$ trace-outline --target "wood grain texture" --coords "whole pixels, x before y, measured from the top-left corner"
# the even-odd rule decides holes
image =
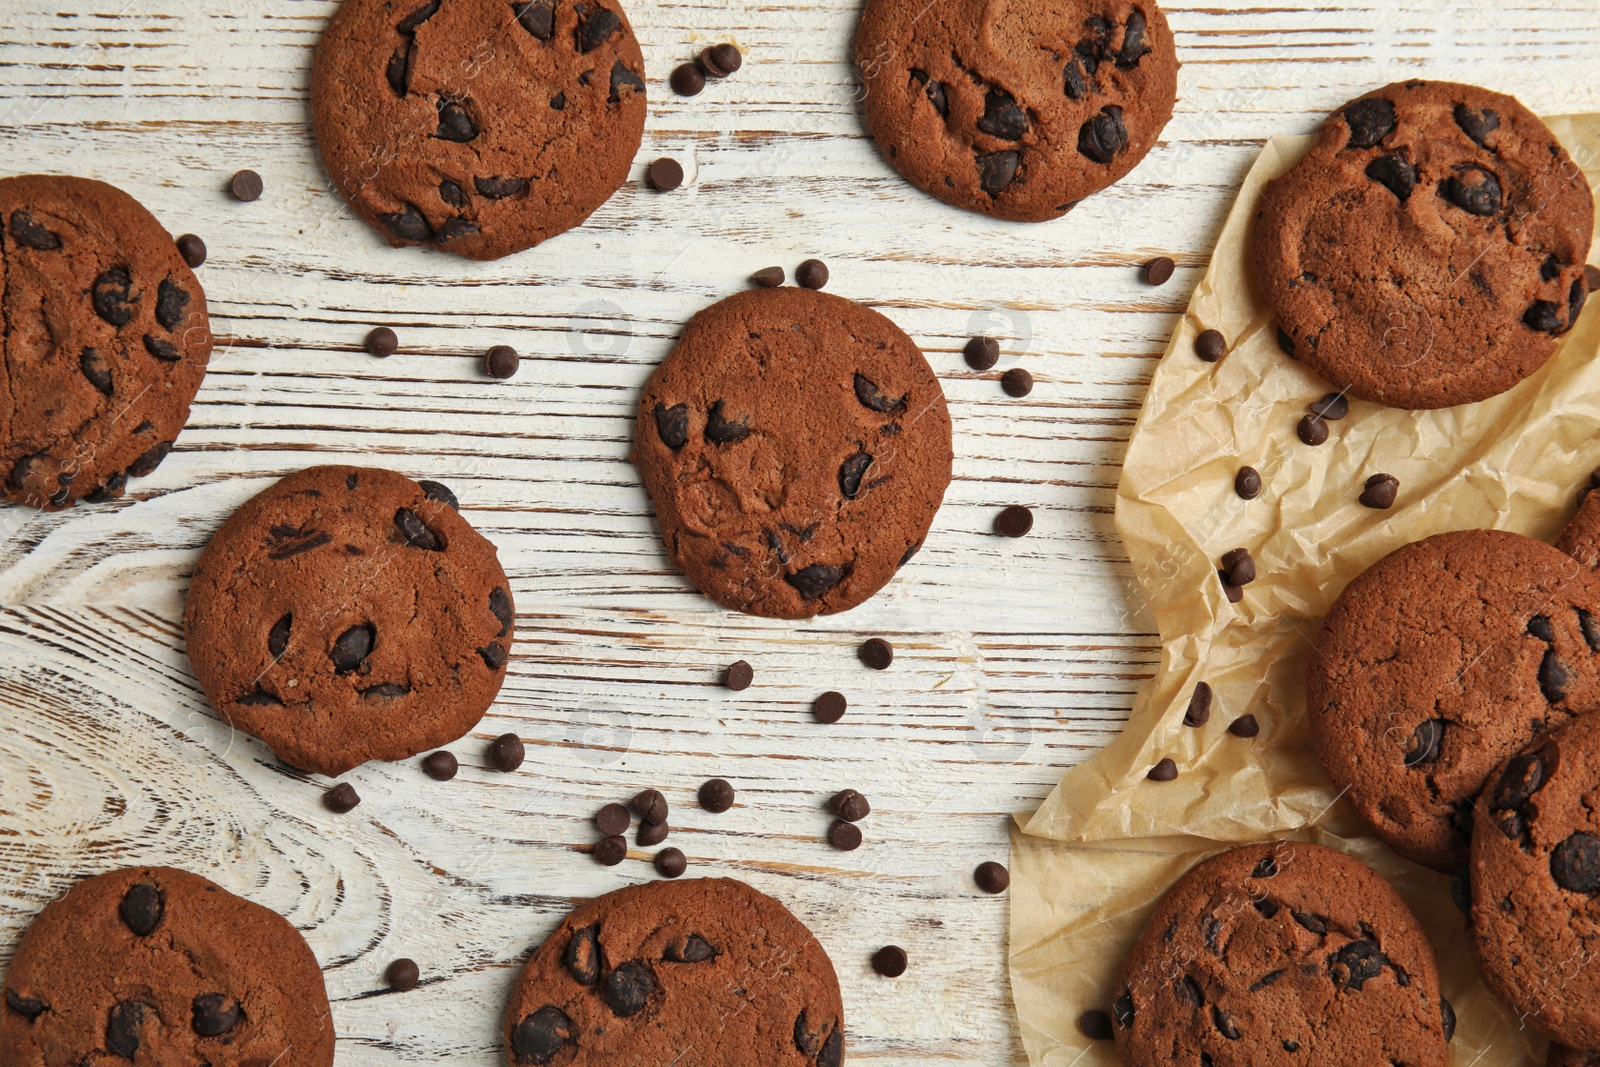
[[[343,1065],[500,1061],[496,1024],[521,958],[575,901],[653,875],[642,853],[609,870],[585,856],[599,804],[661,787],[693,873],[737,875],[786,901],[832,954],[844,988],[851,1059],[888,1065],[1023,1062],[1005,985],[1005,899],[978,894],[969,873],[980,860],[1005,857],[1007,816],[1034,807],[1068,767],[1111,737],[1159,651],[1130,588],[1110,517],[1119,466],[1152,367],[1203,266],[1241,176],[1268,134],[1311,132],[1328,109],[1377,84],[1412,76],[1470,80],[1516,94],[1541,113],[1600,110],[1600,12],[1590,0],[1168,5],[1182,63],[1179,106],[1162,142],[1128,180],[1050,225],[1001,224],[941,205],[901,182],[864,136],[850,54],[858,0],[630,4],[649,70],[650,115],[636,170],[663,153],[685,163],[686,187],[665,195],[631,182],[579,230],[496,264],[386,247],[342,206],[318,164],[306,116],[311,49],[333,4],[319,0],[58,0],[46,9],[12,0],[0,31],[0,141],[6,173],[55,170],[110,180],[142,200],[170,230],[205,236],[212,256],[201,271],[220,341],[189,426],[170,459],[121,503],[49,515],[0,506],[0,966],[33,913],[80,876],[129,862],[180,864],[284,913],[303,930],[326,969]],[[853,613],[799,625],[727,615],[668,567],[627,455],[635,394],[687,318],[762,266],[827,259],[834,292],[878,306],[921,343],[942,379],[955,424],[956,476],[925,550],[881,596]],[[519,604],[518,647],[501,698],[474,736],[453,746],[464,766],[455,782],[433,783],[412,763],[366,766],[349,775],[365,802],[346,818],[322,810],[320,788],[212,717],[183,655],[183,591],[199,550],[226,514],[271,479],[315,462],[364,462],[446,482],[500,552]],[[666,90],[671,67],[721,38],[746,49],[744,70],[687,101]],[[824,845],[826,796],[847,785],[872,798],[864,848],[844,855]],[[512,776],[485,769],[485,740],[510,729],[529,740],[529,762]],[[958,350],[974,331],[1002,337],[1004,363],[986,376],[967,371]],[[718,817],[697,810],[693,790],[714,775],[739,787],[739,806]],[[380,992],[383,967],[400,954],[418,959],[425,984],[405,996]],[[990,533],[995,511],[1014,502],[1036,508],[1035,532],[1017,542]],[[524,353],[522,373],[502,384],[481,375],[479,354],[501,342]],[[859,667],[854,645],[873,633],[892,639],[899,656],[883,675]],[[893,982],[870,972],[870,952],[891,941],[909,949],[912,969]],[[248,165],[266,178],[264,199],[243,206],[221,192],[229,174]],[[832,728],[811,722],[809,701],[830,687],[848,693],[852,711]],[[1180,271],[1163,289],[1142,286],[1135,266],[1157,252],[1177,257]],[[1026,400],[1007,399],[991,378],[1020,361],[1039,383]],[[716,685],[722,666],[739,657],[755,664],[756,686],[734,695]],[[380,362],[359,349],[375,324],[396,329],[403,353]]]

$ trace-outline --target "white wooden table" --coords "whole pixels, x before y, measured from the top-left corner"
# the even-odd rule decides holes
[[[146,203],[171,231],[201,233],[212,257],[200,271],[220,341],[188,428],[170,459],[121,503],[47,516],[0,504],[0,966],[33,913],[81,876],[126,863],[172,863],[200,872],[291,917],[324,963],[343,1065],[499,1061],[498,1019],[521,958],[575,901],[655,875],[644,858],[602,869],[586,855],[597,807],[652,785],[666,792],[692,873],[739,876],[788,903],[829,949],[844,988],[851,1060],[891,1064],[1022,1062],[1005,978],[1006,901],[975,890],[973,865],[1005,854],[1008,815],[1035,807],[1064,770],[1111,737],[1158,654],[1150,624],[1132,600],[1110,513],[1122,452],[1155,359],[1187,300],[1241,176],[1266,135],[1312,132],[1323,113],[1366,88],[1410,76],[1469,80],[1514,93],[1543,113],[1600,110],[1600,4],[1584,0],[1167,6],[1181,55],[1180,103],[1163,141],[1129,179],[1050,225],[999,224],[940,205],[901,182],[865,137],[850,59],[858,0],[629,4],[649,72],[650,116],[636,171],[662,153],[685,163],[687,186],[667,195],[630,183],[579,230],[496,264],[386,247],[331,192],[309,136],[307,90],[312,49],[333,3],[314,0],[0,0],[0,173],[68,172],[110,180]],[[879,306],[920,342],[943,381],[955,423],[956,477],[924,551],[881,596],[848,615],[798,624],[731,616],[701,597],[667,564],[627,454],[635,394],[693,311],[741,287],[751,271],[816,255],[832,267],[831,291]],[[322,810],[320,789],[214,719],[186,664],[179,620],[196,553],[227,512],[273,478],[316,462],[372,463],[450,484],[470,519],[498,545],[519,605],[518,646],[502,696],[474,736],[456,745],[462,775],[434,784],[415,764],[369,765],[349,775],[365,802],[346,818]],[[671,96],[665,76],[707,43],[730,38],[747,51],[743,71],[690,100]],[[964,367],[958,350],[972,332],[993,332],[1039,384],[1021,401]],[[848,785],[871,797],[862,850],[837,854],[824,843],[826,796]],[[485,769],[484,739],[512,729],[529,741],[529,762],[512,777]],[[721,817],[697,810],[693,790],[712,775],[735,783],[740,803]],[[479,354],[500,342],[524,353],[521,374],[503,384],[482,377]],[[995,511],[1015,502],[1035,508],[1035,532],[1017,542],[990,533]],[[425,985],[408,995],[382,993],[382,969],[401,954],[420,962]],[[853,649],[867,635],[890,637],[899,655],[888,673],[863,670]],[[868,956],[886,942],[906,947],[912,968],[896,981],[872,973]],[[850,696],[851,712],[834,727],[812,721],[810,699],[834,687]],[[1160,290],[1140,284],[1135,265],[1158,252],[1178,258],[1179,273]],[[245,206],[221,191],[242,166],[265,176],[266,196]],[[404,353],[381,362],[359,350],[374,324],[395,327]],[[716,684],[725,663],[752,661],[758,683],[736,695]]]

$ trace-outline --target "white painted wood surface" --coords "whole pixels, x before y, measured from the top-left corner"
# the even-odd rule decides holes
[[[82,875],[130,862],[175,863],[289,915],[324,963],[343,1065],[498,1061],[497,1019],[521,958],[575,901],[654,875],[642,853],[609,870],[588,859],[593,811],[649,785],[667,792],[692,873],[739,876],[786,901],[830,950],[843,984],[852,1061],[894,1064],[1021,1062],[1005,974],[1005,899],[978,894],[969,873],[980,860],[1005,857],[1007,816],[1036,806],[1066,768],[1109,739],[1157,658],[1155,637],[1133,601],[1109,518],[1120,459],[1154,361],[1187,300],[1242,173],[1268,134],[1310,132],[1328,109],[1378,83],[1415,76],[1471,80],[1517,94],[1543,113],[1600,110],[1600,6],[1592,0],[1168,5],[1183,64],[1178,108],[1161,144],[1124,184],[1041,227],[994,223],[941,205],[903,184],[865,139],[850,58],[858,0],[631,2],[649,73],[650,117],[636,172],[661,153],[684,162],[689,183],[672,195],[629,184],[579,230],[497,264],[385,247],[330,192],[307,128],[310,53],[333,3],[317,0],[0,0],[0,173],[69,172],[110,180],[145,202],[171,231],[201,233],[212,253],[200,273],[220,341],[189,426],[168,462],[123,502],[48,516],[0,505],[0,967],[34,912]],[[826,258],[835,292],[879,306],[919,341],[942,378],[956,427],[956,478],[924,552],[882,596],[851,614],[800,625],[731,616],[702,598],[667,566],[627,453],[634,395],[685,319],[763,266]],[[474,737],[454,746],[464,766],[454,783],[435,784],[411,764],[365,766],[349,775],[365,802],[346,818],[320,808],[319,789],[213,718],[187,667],[179,619],[196,553],[227,512],[273,478],[318,461],[375,463],[452,485],[471,520],[496,542],[517,594],[519,642],[503,694]],[[664,85],[672,66],[721,38],[747,50],[740,74],[684,101]],[[1039,385],[1015,401],[959,360],[971,332],[994,332]],[[872,798],[864,848],[844,855],[825,846],[823,799],[847,785]],[[512,777],[484,769],[483,740],[511,729],[529,741],[529,762]],[[523,351],[522,373],[506,384],[482,377],[476,356],[497,342]],[[400,954],[418,959],[426,984],[409,995],[380,994],[383,967]],[[739,806],[718,817],[695,808],[694,787],[714,775],[739,787]],[[999,506],[1035,507],[1034,534],[1013,543],[988,532]],[[899,658],[883,675],[859,667],[853,647],[872,633],[891,638]],[[811,721],[809,700],[830,687],[848,694],[852,711],[832,728]],[[1180,272],[1161,290],[1140,285],[1135,264],[1158,252],[1176,256]],[[265,176],[263,200],[242,206],[220,191],[241,166]],[[394,326],[404,353],[378,362],[358,349],[373,324]],[[885,942],[908,948],[911,971],[890,982],[866,961]],[[741,656],[755,664],[757,685],[740,695],[716,685],[722,665]]]

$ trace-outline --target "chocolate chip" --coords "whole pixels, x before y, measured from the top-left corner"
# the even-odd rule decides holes
[[[1246,549],[1236,548],[1224,554],[1221,558],[1220,562],[1228,583],[1235,586],[1244,586],[1254,581],[1257,575],[1255,562]]]
[[[947,119],[949,114],[948,97],[944,83],[932,79],[923,71],[913,68],[909,72],[912,81],[924,86],[924,94],[941,118]]]
[[[1486,141],[1489,135],[1500,126],[1500,119],[1497,113],[1489,108],[1480,109],[1469,108],[1466,104],[1457,103],[1453,112],[1455,121],[1467,136],[1481,147],[1488,147]]]
[[[830,845],[838,851],[855,851],[862,844],[862,835],[860,829],[853,824],[840,820],[835,820],[831,825],[827,833],[827,839]]]
[[[1169,257],[1162,256],[1149,260],[1143,267],[1143,280],[1148,284],[1154,286],[1164,285],[1173,275],[1175,268],[1175,262]]]
[[[858,452],[846,458],[839,468],[838,482],[842,495],[847,499],[855,499],[860,491],[862,478],[872,462],[872,456],[865,452]]]
[[[385,78],[396,97],[404,99],[408,93],[411,61],[415,42],[408,40],[391,54],[385,69]]]
[[[1296,359],[1294,339],[1279,325],[1276,332],[1276,337],[1277,343],[1281,351],[1292,359]]]
[[[80,370],[92,386],[105,396],[111,396],[114,390],[114,384],[111,370],[96,348],[85,347],[80,356]]]
[[[1227,341],[1220,331],[1208,328],[1200,332],[1196,337],[1194,343],[1194,349],[1198,357],[1207,362],[1216,362],[1227,354]]]
[[[578,3],[575,9],[578,16],[578,24],[575,36],[577,49],[581,53],[591,52],[607,41],[620,27],[621,21],[617,14],[605,8],[586,3]]]
[[[467,143],[478,137],[479,131],[467,109],[458,101],[441,98],[436,104],[438,124],[435,137],[457,143]]]
[[[1600,267],[1590,264],[1584,264],[1583,273],[1584,280],[1589,291],[1595,291],[1600,290]]]
[[[818,721],[827,724],[838,722],[844,715],[847,705],[845,697],[837,691],[829,691],[823,693],[816,698],[813,705],[813,713]]]
[[[744,440],[750,432],[746,422],[732,422],[723,415],[725,401],[717,400],[710,407],[704,433],[707,439],[716,444],[732,444]]]
[[[140,1045],[139,1031],[144,1022],[147,1007],[142,1001],[119,1001],[110,1011],[105,1037],[107,1051],[133,1062]]]
[[[515,771],[522,765],[525,757],[525,745],[515,733],[506,733],[496,738],[491,744],[489,751],[490,760],[498,770],[508,773]]]
[[[735,789],[724,779],[711,779],[704,783],[698,791],[698,800],[701,807],[706,811],[720,814],[732,808],[735,798]]]
[[[904,411],[908,401],[908,395],[897,398],[891,398],[884,395],[876,384],[857,372],[854,376],[854,391],[859,403],[871,410],[879,413],[890,414]]]
[[[993,337],[973,337],[966,344],[964,350],[965,359],[969,366],[976,370],[987,370],[997,363],[1000,352],[998,343]]]
[[[344,814],[349,812],[359,805],[361,800],[353,786],[348,783],[340,783],[323,793],[322,802],[328,810],[337,814]]]
[[[658,434],[662,442],[674,451],[681,449],[688,441],[688,408],[682,403],[669,408],[657,402],[653,412]]]
[[[562,1010],[554,1006],[545,1006],[524,1017],[513,1030],[511,1037],[512,1048],[517,1057],[537,1065],[549,1064],[574,1038],[574,1029],[570,1019]]]
[[[726,688],[736,692],[746,690],[753,682],[753,669],[747,661],[739,660],[725,668],[723,683]]]
[[[1067,58],[1063,72],[1063,92],[1070,100],[1081,100],[1088,94],[1090,87],[1080,56],[1073,52]]]
[[[1147,778],[1152,781],[1165,782],[1174,780],[1178,775],[1178,770],[1175,761],[1169,757],[1164,757],[1153,766],[1147,773]]]
[[[645,87],[644,80],[620,59],[616,59],[610,73],[608,103],[615,104],[621,101],[624,89],[644,93]]]
[[[404,241],[420,242],[429,240],[432,236],[432,230],[425,218],[415,206],[408,204],[403,211],[378,215],[379,220],[391,234]]]
[[[174,345],[167,341],[157,338],[147,333],[143,339],[146,350],[153,356],[165,362],[177,362],[181,360],[182,354]]]
[[[1002,388],[1007,395],[1017,398],[1027,396],[1033,390],[1033,379],[1031,373],[1020,367],[1014,367],[1004,373],[1000,379]]]
[[[724,78],[738,71],[742,65],[742,54],[736,46],[728,43],[722,43],[704,49],[698,59],[708,75],[718,78]]]
[[[22,996],[8,987],[4,993],[4,1000],[9,1009],[23,1016],[31,1022],[48,1010],[48,1006],[43,1002],[39,1000]]]
[[[1519,813],[1515,811],[1501,811],[1493,814],[1492,818],[1496,826],[1505,838],[1513,842],[1519,841],[1525,830],[1525,824]]]
[[[673,70],[669,79],[670,86],[676,94],[686,97],[696,96],[705,88],[706,77],[695,63],[683,63]]]
[[[674,846],[659,851],[654,858],[654,866],[658,873],[667,878],[672,879],[679,877],[685,872],[687,864],[685,854]]]
[[[1020,162],[1020,152],[1014,148],[990,153],[976,155],[975,161],[979,172],[980,186],[991,197],[998,196],[1015,181]]]
[[[1385,186],[1403,203],[1408,199],[1417,182],[1416,168],[1405,158],[1397,154],[1378,156],[1370,162],[1364,170],[1367,177]]]
[[[1493,807],[1497,809],[1506,809],[1519,807],[1534,795],[1545,783],[1546,773],[1543,761],[1535,754],[1519,754],[1507,762],[1494,796]]]
[[[485,374],[496,379],[509,379],[517,373],[520,363],[520,357],[515,349],[506,345],[492,346],[486,353],[484,363]]]
[[[1212,1005],[1212,1020],[1217,1030],[1228,1040],[1238,1040],[1241,1036],[1239,1031],[1229,1015],[1218,1006]]]
[[[1254,714],[1246,714],[1234,720],[1228,727],[1228,733],[1241,738],[1254,738],[1259,732],[1259,726]]]
[[[1295,922],[1312,933],[1324,937],[1328,931],[1328,922],[1326,918],[1315,914],[1296,911],[1291,911],[1291,915]]]
[[[614,1014],[624,1018],[634,1015],[644,1008],[655,985],[654,978],[647,966],[639,960],[623,963],[605,977],[602,992],[603,998]]]
[[[1457,1021],[1455,1012],[1451,1003],[1445,998],[1440,996],[1440,1004],[1442,1029],[1447,1042],[1452,1041],[1456,1029]]]
[[[774,288],[783,285],[786,277],[783,267],[773,266],[756,271],[751,277],[751,281],[762,288]]]
[[[1308,406],[1311,413],[1330,421],[1337,421],[1347,417],[1349,410],[1349,403],[1342,393],[1331,393]]]
[[[1118,1025],[1124,1028],[1131,1028],[1136,1018],[1135,1006],[1129,991],[1125,989],[1114,1001],[1112,1007],[1113,1018]]]
[[[1562,331],[1563,327],[1559,306],[1549,301],[1539,300],[1533,303],[1523,316],[1523,322],[1532,329],[1545,333],[1556,334]]]
[[[477,649],[478,653],[489,670],[497,671],[507,662],[508,656],[507,648],[497,642],[492,642],[486,646]]]
[[[984,114],[977,120],[977,127],[980,131],[1005,140],[1021,141],[1029,129],[1029,121],[1026,112],[1019,106],[1011,95],[999,90],[989,89],[986,96]]]
[[[1127,133],[1122,120],[1122,109],[1115,105],[1108,105],[1079,128],[1078,149],[1080,153],[1094,162],[1107,165],[1128,146]]]
[[[858,657],[863,664],[870,669],[878,671],[886,670],[893,663],[894,655],[893,645],[881,638],[870,638],[858,647]]]
[[[628,809],[620,803],[610,803],[603,806],[595,817],[595,823],[601,834],[610,837],[624,834],[629,827],[631,821]]]
[[[1191,727],[1201,727],[1209,721],[1213,702],[1213,690],[1207,682],[1198,682],[1192,694],[1183,719],[1184,725]]]
[[[1545,652],[1538,670],[1538,681],[1542,694],[1549,703],[1558,703],[1563,700],[1573,679],[1573,674],[1557,655],[1554,649],[1550,649]]]
[[[1240,468],[1236,474],[1234,485],[1236,494],[1243,499],[1249,500],[1254,499],[1260,495],[1263,485],[1260,473],[1254,468],[1248,465]]]
[[[1381,473],[1368,477],[1364,488],[1358,499],[1362,505],[1372,509],[1385,510],[1394,505],[1399,485],[1398,479],[1390,475]]]
[[[91,298],[94,309],[102,320],[115,327],[125,326],[132,319],[131,296],[131,277],[127,268],[116,266],[103,271],[96,279],[92,287]]]
[[[978,865],[974,872],[975,883],[984,892],[994,894],[1005,892],[1010,883],[1009,870],[1003,865],[994,861],[984,861]]]
[[[872,965],[875,971],[882,976],[890,978],[898,977],[904,974],[908,965],[908,956],[904,949],[898,946],[890,945],[879,949],[872,957]]]
[[[652,824],[647,821],[642,821],[638,829],[636,837],[637,844],[642,847],[652,847],[659,844],[669,836],[669,828],[668,823]]]
[[[157,886],[147,883],[135,883],[126,892],[119,906],[119,915],[124,924],[137,936],[144,937],[153,932],[160,923],[164,914],[164,895]]]
[[[871,810],[870,805],[866,797],[854,789],[844,789],[832,796],[827,803],[827,808],[839,818],[847,822],[856,822],[868,816]]]
[[[1385,98],[1373,97],[1357,101],[1345,108],[1342,113],[1351,132],[1346,148],[1368,148],[1376,145],[1393,131],[1396,121],[1394,104]]]
[[[261,196],[264,190],[263,181],[259,174],[246,168],[234,174],[230,181],[229,186],[230,191],[236,200],[243,202],[253,202]]]
[[[188,293],[169,279],[163,279],[159,284],[155,315],[159,324],[169,331],[174,330],[183,320],[191,297]]]
[[[796,269],[795,276],[796,283],[802,287],[813,290],[819,290],[825,287],[829,280],[830,275],[827,267],[822,261],[815,259],[804,260]]]
[[[61,246],[60,238],[41,224],[28,212],[20,209],[13,213],[10,224],[10,231],[18,245],[35,250],[46,251],[60,250]]]
[[[550,41],[554,31],[554,0],[529,0],[529,2],[514,4],[514,13],[518,22],[527,32],[540,41]]]
[[[840,582],[844,576],[844,570],[837,566],[822,564],[815,564],[806,567],[795,573],[785,575],[786,582],[796,589],[804,600],[810,601],[819,599]]]
[[[459,512],[459,502],[453,491],[440,482],[429,480],[420,480],[417,485],[424,490],[425,498],[444,504]],[[511,619],[511,607],[504,589],[497,587],[489,595],[489,605],[491,610],[505,625],[498,636],[503,636],[509,627]]]
[[[1241,602],[1243,598],[1243,589],[1228,582],[1226,572],[1218,570],[1218,576],[1228,601],[1236,604]]]
[[[1415,767],[1434,763],[1438,760],[1446,721],[1442,719],[1429,719],[1421,722],[1414,728],[1411,746],[1404,759],[1404,766]]]
[[[176,239],[175,243],[181,257],[190,268],[198,268],[206,262],[207,256],[207,249],[203,240],[195,234],[183,234]]]
[[[505,199],[520,195],[528,190],[529,183],[526,178],[514,177],[474,177],[474,186],[479,195],[491,200]],[[454,206],[465,206],[465,197],[461,197],[463,202]],[[457,194],[461,192],[459,187],[454,187]]]
[[[682,165],[670,157],[661,157],[650,164],[647,170],[647,179],[650,185],[659,191],[667,192],[675,190],[683,184],[684,172]]]
[[[446,750],[439,750],[425,757],[422,762],[422,767],[428,776],[439,781],[447,781],[452,779],[457,775],[459,767],[457,758],[450,752]]]
[[[994,530],[1001,535],[1013,538],[1019,538],[1029,533],[1033,525],[1033,514],[1029,508],[1018,505],[1011,505],[999,512],[994,522]]]
[[[1336,986],[1341,985],[1347,989],[1361,990],[1364,982],[1379,975],[1387,962],[1376,940],[1363,939],[1349,942],[1328,958],[1328,965]]]
[[[1497,177],[1483,168],[1467,165],[1457,167],[1458,174],[1448,178],[1440,185],[1440,192],[1454,205],[1475,216],[1491,216],[1497,213],[1502,205],[1502,191]]]
[[[379,327],[370,331],[365,338],[364,345],[367,352],[375,357],[384,358],[394,354],[398,347],[398,340],[394,331],[387,327]]]
[[[1298,422],[1296,431],[1298,438],[1305,444],[1309,446],[1317,446],[1325,443],[1329,435],[1329,431],[1326,421],[1314,414],[1307,414]]]
[[[615,866],[621,863],[626,858],[627,850],[627,844],[625,838],[620,835],[612,835],[603,838],[596,844],[593,850],[593,859],[602,865],[609,866]]]
[[[404,507],[396,510],[394,520],[396,527],[407,544],[413,547],[428,551],[443,552],[446,546],[444,541],[414,512]]]
[[[1567,323],[1563,332],[1570,329],[1575,325],[1587,298],[1588,288],[1586,280],[1582,278],[1574,279],[1569,291]]]
[[[1561,260],[1552,254],[1547,254],[1541,263],[1539,272],[1541,281],[1551,281],[1559,276],[1563,268]]]
[[[673,962],[691,963],[702,962],[715,958],[717,951],[711,944],[698,934],[691,933],[680,942],[674,941],[667,946],[663,958]]]
[[[387,698],[407,695],[411,691],[409,686],[399,683],[381,683],[381,684],[360,688],[357,693],[365,698]]]
[[[405,992],[416,988],[420,979],[420,969],[413,959],[401,957],[392,961],[386,969],[385,979],[390,988],[399,992]]]
[[[1114,1033],[1111,1018],[1106,1012],[1098,1009],[1091,1009],[1080,1014],[1077,1020],[1077,1027],[1084,1036],[1092,1040],[1101,1041],[1113,1041]]]
[[[593,986],[598,982],[602,967],[602,957],[598,942],[598,925],[592,925],[574,932],[571,936],[563,955],[563,962],[573,979],[583,986]]]
[[[417,8],[397,25],[397,31],[403,35],[413,35],[421,25],[438,12],[441,5],[441,0],[428,0]]]
[[[442,201],[451,207],[460,208],[465,208],[469,202],[467,195],[460,185],[447,179],[442,179],[439,185],[439,194]],[[491,182],[497,182],[506,179],[490,179]],[[475,181],[482,181],[482,179],[475,179]]]

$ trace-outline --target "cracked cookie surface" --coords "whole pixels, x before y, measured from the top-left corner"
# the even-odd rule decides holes
[[[191,403],[205,375],[212,344],[204,293],[167,232],[134,198],[103,182],[64,176],[34,175],[0,179],[0,477],[10,500],[49,510],[71,507],[78,499],[100,502],[122,496],[129,477],[147,476],[164,460],[187,419]]]
[[[1307,668],[1307,704],[1318,754],[1334,783],[1379,836],[1400,854],[1438,870],[1454,871],[1467,861],[1473,802],[1493,768],[1540,733],[1600,704],[1600,583],[1570,557],[1546,544],[1506,531],[1472,530],[1441,534],[1403,546],[1354,579],[1331,607]]]
[[[1588,293],[1583,270],[1593,235],[1594,205],[1585,176],[1539,119],[1512,97],[1456,83],[1411,81],[1382,87],[1345,105],[1326,120],[1316,144],[1285,174],[1265,186],[1254,223],[1252,245],[1255,277],[1297,358],[1352,396],[1404,408],[1436,408],[1477,401],[1504,392],[1541,367],[1576,319]]]
[[[1062,216],[1079,201],[1121,179],[1152,149],[1172,112],[1178,66],[1170,30],[1155,0],[949,0],[932,5],[925,0],[868,0],[857,31],[856,58],[865,82],[865,114],[874,139],[896,169],[918,188],[955,206],[1013,221],[1042,221]]]
[[[394,246],[424,245],[475,259],[493,259],[523,250],[580,224],[625,181],[642,136],[646,106],[641,50],[618,0],[345,0],[334,14],[318,46],[312,74],[312,119],[327,172],[353,208]]]
[[[286,919],[199,876],[171,868],[147,867],[118,870],[84,880],[44,909],[31,923],[6,974],[0,1013],[0,1067],[41,1067],[48,1064],[74,1064],[86,1067],[191,1067],[195,1064],[229,1067],[328,1067],[333,1063],[334,1035],[321,969],[303,937]]]
[[[1390,886],[1365,864],[1338,851],[1311,844],[1283,842],[1232,849],[1194,866],[1164,897],[1126,963],[1113,1003],[1114,1034],[1122,1063],[1131,1067],[1269,1065],[1344,1067],[1349,1064],[1389,1064],[1395,1067],[1444,1067],[1455,1014],[1441,996],[1433,951],[1414,916]]]
[[[513,638],[516,611],[493,545],[457,514],[452,493],[436,482],[417,483],[391,471],[323,465],[286,477],[243,504],[216,532],[198,562],[188,595],[185,626],[190,664],[217,713],[231,724],[259,737],[290,766],[335,776],[367,760],[400,760],[459,738],[475,726],[500,690]]]
[[[951,424],[940,384],[915,344],[887,318],[850,300],[804,288],[777,288],[738,293],[699,312],[646,386],[638,410],[632,458],[653,501],[660,530],[674,564],[708,596],[733,610],[770,617],[801,618],[847,610],[875,594],[921,546],[940,504],[951,473]]]
[[[845,1039],[841,997],[831,961],[810,931],[779,902],[732,878],[649,883],[618,890],[580,906],[534,951],[514,986],[503,1026],[507,1061],[512,1067],[622,1064],[655,1067],[690,1062],[708,1067],[837,1067],[844,1061]]]
[[[1507,761],[1487,781],[1476,811],[1471,860],[1470,944],[1487,986],[1523,1019],[1558,1042],[1579,1048],[1600,1048],[1600,977],[1592,963],[1600,947],[1600,815],[1595,806],[1600,790],[1600,716],[1586,715],[1541,738]]]

